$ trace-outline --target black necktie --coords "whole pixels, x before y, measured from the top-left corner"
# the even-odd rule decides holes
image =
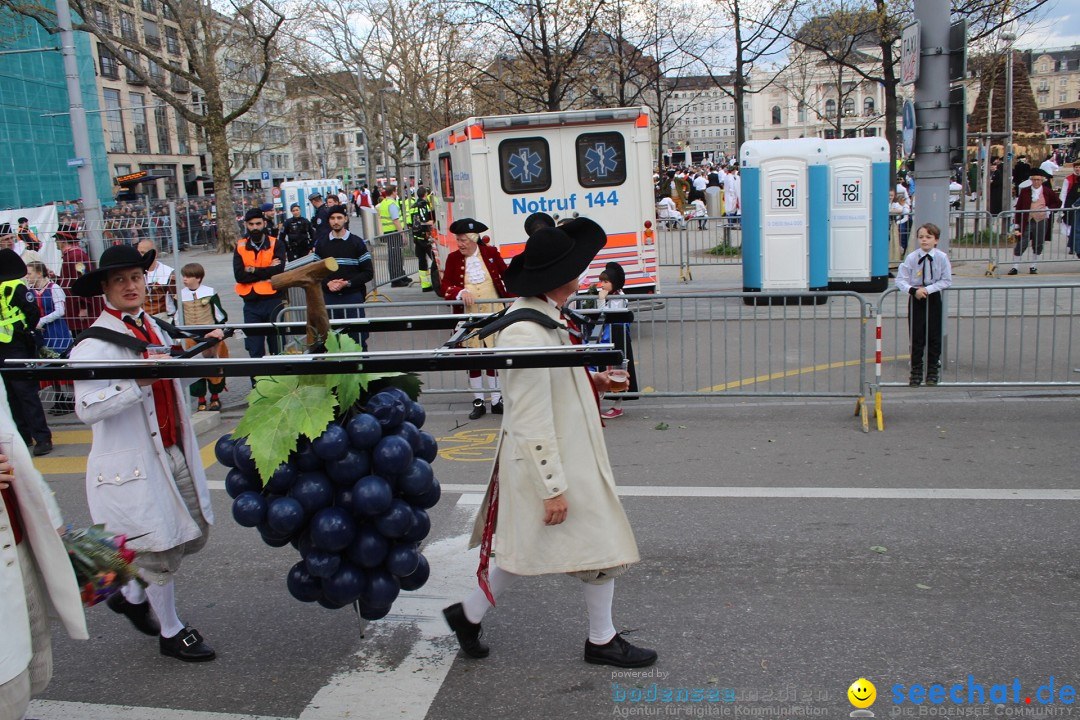
[[[150,344],[149,334],[146,331],[141,313],[137,318],[126,314],[123,318],[123,322],[131,328],[136,337]]]
[[[924,265],[922,274],[923,286],[925,287],[932,282],[933,264],[932,254],[927,253],[920,258],[920,265]]]

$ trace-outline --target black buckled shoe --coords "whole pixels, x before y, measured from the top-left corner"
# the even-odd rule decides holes
[[[190,627],[185,627],[181,632],[171,638],[159,637],[160,654],[187,662],[202,662],[214,660],[216,656],[215,651],[206,644],[198,631]]]
[[[107,598],[106,603],[110,609],[119,614],[125,615],[136,629],[142,633],[151,636],[156,636],[160,634],[160,626],[157,620],[153,615],[148,601],[138,604],[134,604],[126,600],[121,592],[115,592]]]
[[[461,649],[468,656],[479,659],[489,656],[489,647],[479,641],[482,634],[481,624],[471,622],[466,618],[461,602],[443,609],[443,614],[450,629],[455,633]]]
[[[634,646],[617,633],[610,642],[604,645],[596,645],[587,640],[585,647],[584,658],[585,662],[592,664],[608,665],[625,668],[638,668],[650,666],[658,660],[658,654],[653,650]]]
[[[496,403],[492,404],[491,409],[492,414],[502,415],[504,412],[504,408],[502,398]]]
[[[473,404],[473,408],[468,417],[471,420],[477,420],[487,413],[484,405],[484,401],[480,399],[474,399]]]
[[[37,457],[46,455],[53,451],[53,443],[50,441],[36,442],[33,449],[33,456]]]

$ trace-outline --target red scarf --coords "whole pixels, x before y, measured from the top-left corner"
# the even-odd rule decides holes
[[[178,439],[177,423],[175,418],[177,403],[172,380],[157,380],[152,385],[156,416],[163,446],[167,448],[176,444]],[[109,306],[104,310],[123,322],[133,336],[152,345],[160,345],[161,341],[145,314],[141,312],[137,317],[126,315],[135,322],[124,321],[125,315]],[[149,357],[145,351],[143,357]]]

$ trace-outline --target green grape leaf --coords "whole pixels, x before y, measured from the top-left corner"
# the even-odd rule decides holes
[[[324,385],[301,384],[296,376],[269,379],[280,381],[261,388],[275,397],[264,394],[249,407],[234,433],[234,437],[247,437],[255,463],[261,477],[268,478],[288,457],[296,448],[298,438],[302,435],[312,438],[318,437],[335,417],[337,401],[332,392]],[[260,391],[261,380],[255,391]]]
[[[344,412],[354,405],[359,398],[365,384],[363,375],[358,373],[336,374],[324,376],[326,387],[335,393],[339,402],[339,406]],[[347,335],[332,333],[327,337],[326,346],[327,354],[362,352],[361,345]]]

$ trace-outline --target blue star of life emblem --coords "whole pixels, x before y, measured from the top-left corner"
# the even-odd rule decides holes
[[[591,173],[600,178],[604,178],[611,172],[615,171],[617,164],[615,157],[617,151],[612,147],[605,143],[598,143],[585,152],[586,166],[586,170]]]
[[[539,154],[526,148],[521,148],[509,157],[509,171],[512,178],[516,181],[528,184],[542,173],[541,158]]]

